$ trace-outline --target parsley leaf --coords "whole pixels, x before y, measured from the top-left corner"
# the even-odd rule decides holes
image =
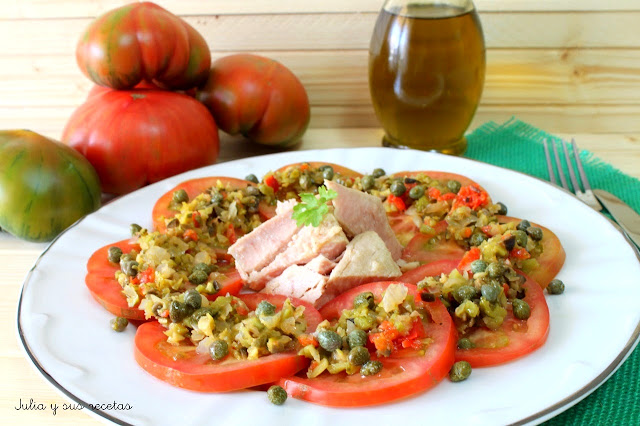
[[[311,225],[315,227],[319,226],[323,218],[329,210],[329,208],[326,202],[337,197],[338,193],[323,186],[318,187],[318,197],[311,193],[300,193],[299,196],[302,201],[295,206],[294,205],[292,217],[296,221],[298,226]]]

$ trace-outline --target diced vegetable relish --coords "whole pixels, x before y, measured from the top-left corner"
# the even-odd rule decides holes
[[[427,318],[421,301],[415,301],[403,284],[390,284],[379,302],[375,302],[372,293],[363,293],[356,297],[353,308],[343,311],[339,319],[332,322],[326,320],[319,324],[315,332],[310,335],[302,335],[299,339],[303,347],[298,353],[313,360],[306,374],[310,378],[316,377],[326,371],[331,374],[345,372],[349,375],[359,373],[367,376],[365,369],[370,368],[367,363],[378,358],[391,356],[399,350],[410,349],[424,351],[430,342],[429,336],[424,336],[422,321]]]
[[[334,181],[348,187],[352,187],[354,182],[354,178],[343,174],[329,165],[322,165],[314,168],[307,163],[302,163],[289,166],[281,171],[277,171],[267,174],[263,180],[264,184],[272,188],[276,195],[278,200],[293,199],[297,198],[299,193],[317,193],[318,187],[322,186],[325,179]]]

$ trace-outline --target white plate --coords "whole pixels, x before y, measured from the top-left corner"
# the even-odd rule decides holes
[[[631,352],[640,334],[640,310],[636,307],[640,296],[640,265],[636,253],[617,229],[602,216],[563,191],[532,177],[470,160],[429,153],[378,148],[362,148],[293,152],[250,158],[195,170],[147,187],[114,201],[70,228],[47,249],[25,280],[18,312],[19,337],[36,368],[57,388],[73,400],[85,404],[123,404],[115,410],[105,406],[95,411],[96,415],[120,423],[164,425],[189,424],[276,424],[280,425],[357,424],[364,420],[370,424],[412,424],[421,419],[432,424],[479,424],[538,423],[574,405],[607,379]],[[250,173],[260,176],[283,165],[301,161],[331,161],[366,173],[381,166],[388,172],[404,170],[443,170],[466,175],[482,184],[496,201],[503,201],[509,208],[509,214],[543,224],[558,235],[567,253],[566,263],[558,276],[567,284],[564,295],[547,297],[551,316],[551,330],[547,342],[541,349],[522,359],[502,366],[474,370],[470,380],[455,384],[446,380],[430,391],[399,402],[365,409],[331,409],[292,399],[280,407],[271,405],[263,392],[243,391],[224,394],[205,394],[177,389],[154,378],[138,367],[133,357],[134,326],[121,333],[113,333],[108,324],[112,317],[93,300],[84,284],[85,266],[89,255],[99,247],[127,237],[129,223],[150,227],[152,206],[159,196],[186,179],[211,175],[242,177]]]

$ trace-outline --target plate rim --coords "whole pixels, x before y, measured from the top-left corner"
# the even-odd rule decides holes
[[[42,259],[62,236],[81,223],[88,217],[103,209],[107,205],[122,197],[118,196],[110,200],[94,212],[79,219],[52,240],[37,258],[22,282],[16,315],[16,333],[22,348],[31,364],[58,392],[87,409],[90,416],[110,421],[120,425],[133,425],[103,410],[92,409],[91,405],[69,391],[52,376],[40,363],[36,355],[31,349],[27,341],[21,322],[22,307],[25,290],[28,285],[34,271]],[[552,405],[531,415],[510,424],[512,425],[538,424],[550,419],[574,406],[592,393],[610,378],[631,354],[640,341],[640,320],[623,348],[603,371],[582,387],[566,397]],[[425,152],[408,149],[399,151],[393,148],[377,147],[357,147],[353,148],[335,148],[291,151],[287,151],[248,157],[214,164],[197,169],[190,170],[154,183],[150,185],[160,184],[171,179],[179,179],[183,176],[199,170],[218,165],[238,163],[249,160],[254,160],[266,157],[276,157],[296,152],[312,155],[317,152],[368,150],[390,150],[404,153],[414,151],[420,153]],[[454,157],[460,160],[464,160],[511,172],[534,179],[543,184],[556,190],[560,190],[576,199],[575,194],[544,179],[523,172],[465,157]],[[617,224],[602,214],[601,216],[606,222],[621,234],[636,256],[636,260],[640,263],[640,248],[635,245]],[[434,152],[428,153],[437,156],[450,156]],[[123,196],[134,194],[137,190]]]

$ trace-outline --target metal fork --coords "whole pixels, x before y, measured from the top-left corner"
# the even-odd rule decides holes
[[[579,184],[574,170],[567,146],[567,142],[561,141],[568,170],[573,188],[573,193],[582,201],[589,206],[599,212],[604,208],[596,198],[592,190],[582,164],[576,142],[572,138],[572,150],[573,158],[577,166],[583,190]],[[557,147],[555,143],[551,143],[555,160],[555,167],[558,173],[562,187],[569,191],[571,191],[568,185],[563,169],[561,160],[559,156]],[[550,181],[555,184],[558,185],[555,175],[547,139],[544,139],[543,143]]]

